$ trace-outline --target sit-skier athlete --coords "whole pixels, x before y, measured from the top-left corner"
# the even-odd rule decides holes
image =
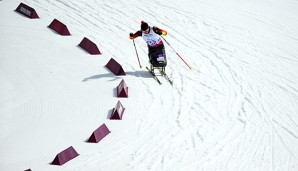
[[[140,36],[142,37],[147,44],[148,48],[148,53],[149,61],[151,65],[151,72],[155,73],[154,72],[154,68],[161,68],[161,72],[165,72],[165,67],[167,64],[166,56],[165,51],[165,47],[162,40],[160,36],[166,36],[167,32],[166,31],[154,26],[150,27],[147,22],[142,21],[141,24],[141,30],[140,30],[135,33],[130,33],[129,35],[130,39],[134,39]]]

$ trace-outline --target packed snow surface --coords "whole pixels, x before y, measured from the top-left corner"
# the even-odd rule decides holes
[[[29,19],[14,11],[21,1],[14,0],[1,0],[0,6],[0,171],[24,170],[29,168],[34,171],[72,171],[77,170],[96,171],[193,171],[234,170],[265,171],[269,170],[294,171],[298,169],[298,0],[221,0],[177,0],[173,1],[123,0],[26,0],[22,2],[34,8],[40,19]],[[129,33],[138,31],[142,20],[166,30],[168,34],[165,38],[175,50],[165,43],[168,62],[166,72],[174,81],[173,87],[162,77],[160,86],[144,68],[148,65],[147,47],[142,38],[134,39],[142,67],[139,66],[133,43],[129,38]],[[72,145],[80,155],[61,166],[50,165],[57,154]],[[92,132],[105,122],[111,133],[98,143],[85,143]],[[90,55],[77,46],[85,36],[97,44],[103,55]],[[72,36],[61,36],[47,27],[56,18],[68,27]],[[127,76],[115,76],[105,66],[112,57],[121,64]],[[109,120],[110,114],[119,99],[126,109],[122,120]],[[116,88],[123,78],[128,86],[129,98],[116,98]],[[192,72],[176,54],[176,52],[191,66]]]

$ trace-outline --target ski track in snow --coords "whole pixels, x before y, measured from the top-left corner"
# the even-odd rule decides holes
[[[30,73],[26,73],[26,64],[19,66],[9,59],[1,61],[13,68],[21,80],[8,80],[16,84],[24,81],[30,88],[31,99],[27,99],[27,94],[15,95],[16,101],[24,101],[24,105],[15,110],[18,122],[24,121],[23,127],[28,127],[27,123],[31,123],[28,136],[43,136],[34,134],[34,129],[45,129],[53,127],[61,127],[66,130],[56,134],[61,137],[71,131],[87,138],[92,129],[88,132],[82,132],[79,128],[90,123],[95,126],[94,120],[103,120],[113,132],[97,147],[85,147],[75,137],[67,141],[49,139],[56,133],[45,131],[49,136],[39,143],[50,141],[60,144],[58,148],[53,145],[49,147],[52,154],[42,155],[42,159],[52,156],[71,142],[82,150],[79,161],[58,170],[188,170],[298,170],[298,120],[296,115],[298,103],[297,50],[292,46],[285,48],[279,47],[277,43],[258,36],[254,28],[239,24],[235,25],[227,23],[221,17],[217,18],[215,14],[209,16],[203,12],[191,10],[191,6],[203,6],[223,11],[228,11],[217,4],[192,1],[189,5],[176,2],[164,1],[120,1],[112,0],[95,1],[25,0],[24,2],[33,6],[42,14],[41,20],[49,20],[56,18],[67,25],[75,40],[79,40],[84,36],[96,42],[106,58],[112,57],[117,59],[129,73],[125,79],[134,85],[128,85],[131,91],[137,92],[132,100],[136,105],[129,104],[129,99],[123,101],[127,106],[125,123],[106,121],[107,115],[97,117],[96,113],[105,113],[113,107],[115,99],[109,100],[97,108],[95,104],[104,102],[86,90],[75,97],[76,88],[84,89],[100,78],[112,84],[112,75],[101,73],[85,78],[86,83],[69,89],[73,85],[58,74],[67,72],[62,70],[50,80],[59,82],[64,86],[45,90],[40,82],[30,78]],[[132,44],[128,37],[129,32],[136,31],[142,19],[167,30],[170,34],[165,37],[193,68],[191,73],[171,48],[166,45],[168,60],[167,74],[175,81],[173,87],[162,77],[163,86],[158,85],[146,71],[137,73],[138,68]],[[272,28],[276,36],[281,37],[297,45],[297,30],[284,22],[255,12],[235,7],[236,14],[252,23],[265,28]],[[146,47],[141,40],[135,40],[143,68],[148,65]],[[100,95],[103,91],[110,91],[107,85],[101,90],[92,89]],[[44,68],[42,76],[52,77],[47,73],[50,69]],[[78,68],[81,60],[76,59]],[[102,67],[106,60],[100,60]],[[72,72],[73,68],[65,68]],[[53,102],[56,96],[60,98]],[[31,113],[28,116],[21,113]],[[47,166],[49,170],[54,168]],[[5,168],[10,166],[0,166]]]

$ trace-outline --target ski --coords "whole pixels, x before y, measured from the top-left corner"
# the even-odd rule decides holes
[[[146,65],[146,68],[148,71],[153,77],[160,85],[162,84],[158,78],[151,70],[152,69],[149,69]]]
[[[159,70],[162,76],[164,76],[165,79],[172,85],[173,85],[173,81],[169,78],[167,74],[159,68]]]

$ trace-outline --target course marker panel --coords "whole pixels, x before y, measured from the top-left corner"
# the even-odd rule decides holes
[[[31,7],[23,3],[20,3],[18,7],[17,7],[15,11],[31,19],[35,19],[39,18],[39,17],[36,12],[35,9],[34,9]]]
[[[64,36],[68,36],[71,35],[66,25],[59,21],[60,20],[54,19],[48,27],[53,30],[60,35]]]

